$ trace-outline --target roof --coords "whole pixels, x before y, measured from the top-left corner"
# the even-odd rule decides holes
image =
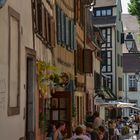
[[[136,47],[137,45],[138,49],[140,49],[139,38],[139,26],[138,21],[136,16],[134,16],[127,14],[122,14],[123,28],[125,33],[128,34],[126,33],[131,32],[133,35],[136,42]],[[124,51],[122,52],[125,52],[125,49],[123,49]]]
[[[132,34],[137,33],[138,33],[139,26],[138,21],[136,16],[133,16],[129,14],[122,14],[122,18],[124,29],[125,32],[129,32],[127,31],[134,33]]]
[[[102,27],[107,26],[114,26],[116,22],[116,16],[108,16],[106,17],[93,17],[93,24],[98,27],[101,27],[104,26]]]
[[[116,0],[96,0],[96,5],[94,6],[95,8],[100,7],[105,7],[112,6],[116,6]]]
[[[140,53],[124,53],[123,56],[123,72],[125,73],[132,72],[136,72],[136,70],[140,71]]]

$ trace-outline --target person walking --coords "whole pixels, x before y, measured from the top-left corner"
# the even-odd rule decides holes
[[[93,129],[96,129],[94,130],[99,129],[97,128],[103,124],[103,120],[100,118],[99,113],[98,111],[95,111],[94,114],[93,127]]]
[[[53,138],[53,136],[56,130],[56,128],[55,124],[50,124],[48,128],[47,138],[50,140],[54,139]]]
[[[66,137],[61,133],[65,130],[66,126],[65,122],[59,122],[56,126],[56,131],[55,131],[53,136],[53,140],[62,140]]]
[[[91,133],[91,140],[106,140],[105,135],[105,130],[104,126],[99,126],[98,128]]]
[[[77,128],[76,126],[75,133],[70,139],[71,140],[91,140],[90,137],[89,137],[85,134],[84,133],[83,128],[80,126],[78,126]]]

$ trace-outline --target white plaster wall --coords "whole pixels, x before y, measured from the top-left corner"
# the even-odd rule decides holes
[[[0,139],[3,140],[19,140],[19,138],[24,136],[25,134],[25,120],[22,118],[24,117],[25,99],[26,92],[24,88],[24,86],[26,81],[25,77],[26,77],[25,69],[26,71],[25,62],[25,46],[28,47],[33,48],[32,37],[32,28],[31,19],[32,21],[31,14],[31,1],[17,0],[7,0],[7,1],[4,7],[0,9]],[[20,49],[21,47],[21,53],[20,57],[21,61],[20,60],[21,71],[21,75],[20,73],[21,78],[20,93],[20,114],[12,116],[8,116],[7,112],[8,104],[8,54],[8,9],[8,5],[20,14],[20,26],[21,44]]]
[[[121,35],[122,31],[123,33],[122,28],[123,30],[122,22],[123,21],[119,20],[119,12],[121,12],[122,11],[121,6],[120,0],[118,1],[117,2],[117,7],[113,8],[113,15],[116,16],[117,16],[116,21],[116,26],[113,28],[112,29],[112,55],[113,56],[112,59],[113,76],[113,93],[119,97],[120,96],[122,96],[122,91],[119,91],[118,86],[118,80],[119,76],[121,79],[123,75],[122,72],[122,66],[118,66],[118,61],[117,63],[118,59],[117,56],[118,54],[122,56],[122,50],[123,44],[120,43]],[[119,43],[117,40],[117,29],[119,32]]]
[[[137,86],[138,90],[134,92],[130,91],[129,90],[129,82],[128,78],[129,80],[129,75],[133,75],[136,73],[124,73],[124,93],[123,91],[124,102],[129,102],[129,100],[137,100],[137,107],[140,108],[140,99],[139,101],[140,97],[140,82],[136,83],[139,84]],[[125,116],[129,116],[129,111],[127,110],[128,111],[123,111],[125,112]]]

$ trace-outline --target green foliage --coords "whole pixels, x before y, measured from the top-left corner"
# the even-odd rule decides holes
[[[54,66],[52,66],[44,61],[38,60],[37,59],[36,65],[37,69],[36,74],[37,72],[37,79],[38,87],[39,91],[42,96],[42,97],[46,95],[47,89],[50,83],[50,81],[52,82],[56,81],[54,82],[58,81],[57,82],[59,81],[58,74],[55,72],[57,72],[57,68]]]
[[[45,118],[45,114],[42,113],[44,112],[40,112],[39,117],[39,129],[40,127],[41,131],[44,131],[45,127],[45,121],[46,123]]]
[[[72,108],[72,117],[76,117],[76,110],[75,103]]]
[[[124,126],[122,129],[122,133],[121,131],[122,135],[126,135],[129,134],[129,127],[128,126]]]
[[[137,16],[139,23],[140,21],[140,0],[130,0],[130,3],[128,5],[128,10],[131,15],[133,15]]]

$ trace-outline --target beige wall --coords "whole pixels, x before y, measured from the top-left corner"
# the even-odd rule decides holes
[[[25,46],[31,48],[33,48],[32,31],[32,24],[31,19],[32,21],[31,14],[31,3],[30,1],[16,0],[8,0],[5,5],[1,10],[0,8],[0,115],[0,139],[3,140],[9,140],[7,139],[15,140],[19,140],[19,138],[24,136],[25,132],[25,120],[22,118],[24,117],[25,99],[26,92],[24,88],[25,82],[26,82],[25,75],[26,77],[25,70]],[[20,92],[20,114],[12,116],[8,116],[7,112],[8,104],[8,28],[8,6],[9,6],[14,9],[14,10],[20,14],[20,35],[21,43],[20,49],[21,53],[20,58],[21,73]]]

